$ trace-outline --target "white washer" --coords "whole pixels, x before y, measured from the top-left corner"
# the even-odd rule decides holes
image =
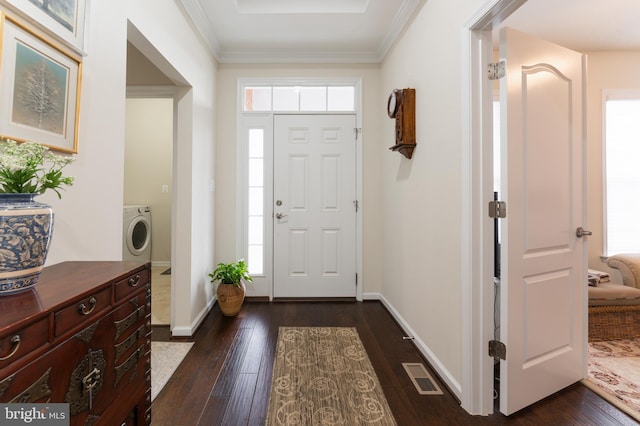
[[[125,205],[123,212],[123,260],[128,261],[148,262],[151,261],[151,210],[149,206],[143,205]]]

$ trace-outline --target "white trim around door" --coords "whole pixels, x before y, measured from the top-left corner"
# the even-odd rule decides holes
[[[462,220],[461,263],[464,267],[461,272],[462,284],[462,344],[461,407],[473,415],[490,415],[493,411],[494,361],[488,354],[488,342],[494,338],[493,229],[487,214],[488,203],[493,200],[493,137],[492,118],[493,85],[486,77],[486,65],[493,61],[492,40],[492,30],[528,0],[492,0],[469,19],[462,30],[462,121],[463,125],[462,154]]]
[[[236,189],[236,207],[237,217],[243,219],[237,221],[236,236],[237,258],[248,258],[248,230],[247,219],[249,212],[249,184],[248,180],[249,172],[249,129],[264,129],[264,152],[263,156],[264,176],[263,209],[264,262],[262,274],[253,275],[254,281],[252,289],[248,289],[247,297],[266,297],[273,300],[273,213],[273,118],[275,111],[243,112],[244,92],[246,87],[278,86],[353,86],[355,90],[355,99],[354,110],[347,113],[356,115],[356,127],[362,130],[362,78],[239,78],[237,86],[237,104]],[[363,165],[362,160],[363,134],[359,131],[356,143],[356,195],[359,207],[356,217],[356,269],[358,277],[358,284],[356,290],[356,300],[361,301],[363,297],[362,244],[362,219],[363,215],[362,188]],[[295,112],[287,111],[286,114],[317,114],[321,115],[336,114],[336,111],[318,112]]]

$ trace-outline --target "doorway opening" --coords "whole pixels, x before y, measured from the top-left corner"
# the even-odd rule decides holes
[[[465,319],[465,327],[471,337],[465,345],[476,354],[470,356],[469,367],[463,379],[463,387],[471,391],[463,394],[463,406],[470,412],[480,414],[491,414],[494,409],[495,385],[494,381],[496,377],[504,383],[508,379],[495,374],[495,352],[488,356],[486,344],[500,335],[509,331],[509,336],[516,332],[511,342],[515,344],[507,348],[512,364],[514,359],[514,350],[524,348],[529,351],[518,355],[518,360],[530,361],[527,368],[537,366],[539,361],[545,363],[557,355],[568,353],[558,348],[575,348],[576,355],[586,354],[586,306],[581,306],[585,291],[584,286],[577,287],[582,275],[586,275],[586,244],[571,238],[570,226],[582,223],[585,217],[581,210],[567,210],[570,215],[562,216],[569,218],[568,229],[555,233],[550,229],[544,228],[541,234],[531,234],[531,230],[527,231],[527,226],[531,228],[536,223],[543,224],[544,220],[537,222],[520,220],[523,216],[512,215],[514,207],[522,204],[511,204],[509,211],[509,218],[502,223],[512,223],[503,229],[512,229],[508,236],[505,230],[503,245],[496,245],[496,239],[500,242],[500,235],[496,237],[494,220],[487,216],[487,206],[495,198],[493,163],[498,161],[492,151],[493,140],[492,111],[494,83],[486,78],[488,64],[494,62],[494,30],[506,22],[508,17],[527,1],[502,1],[498,0],[488,5],[482,10],[469,23],[467,62],[463,65],[471,83],[468,92],[468,123],[469,137],[468,156],[469,164],[465,167],[469,172],[469,182],[467,187],[469,215],[467,217],[470,230],[468,240],[463,242],[463,246],[469,249],[469,260],[463,264],[469,264],[468,278],[463,281],[470,286],[469,291],[474,296],[468,302],[469,312]],[[500,290],[497,284],[509,278],[509,294],[516,294],[511,284],[521,283],[524,288],[515,291],[530,296],[543,289],[556,292],[566,287],[566,293],[553,297],[554,303],[562,299],[549,312],[573,312],[575,316],[569,320],[568,325],[573,324],[563,336],[557,336],[557,342],[552,345],[548,343],[549,339],[537,338],[543,335],[542,330],[536,330],[534,325],[543,323],[545,319],[541,318],[533,297],[525,315],[515,316],[515,322],[509,314],[509,325],[503,317],[504,325],[497,321],[495,315],[498,309],[507,314],[514,312],[510,296],[508,304],[503,297],[502,307],[497,305],[496,295],[505,292]],[[572,255],[566,257],[566,264],[556,270],[571,271],[577,278],[570,278],[569,272],[565,275],[542,271],[538,272],[531,270],[529,276],[507,275],[515,270],[517,264],[523,266],[531,259],[561,252]],[[509,382],[517,383],[519,390],[526,381],[530,386],[518,397],[502,400],[506,398],[507,392],[501,395],[500,409],[510,413],[527,404],[526,400],[532,401],[547,391],[529,391],[533,386],[530,380],[518,375],[525,369],[505,369],[509,359],[502,363],[502,369],[509,372]],[[501,257],[505,260],[506,245],[512,236],[526,235],[535,237],[537,243],[522,246],[521,242],[525,241],[529,244],[532,239],[517,241],[517,253],[527,255],[511,257],[510,263],[501,265],[499,279],[497,279],[495,259],[501,246]],[[514,157],[526,160],[524,164],[509,161],[508,170],[530,170],[541,178],[542,188],[547,188],[548,180],[539,165],[533,163],[538,147],[529,145],[530,153]],[[558,77],[556,81],[560,81],[563,77],[560,72],[551,76],[555,68],[550,67],[543,70],[532,67],[523,67],[529,62],[524,62],[521,71],[525,79],[545,78],[549,74],[549,82]],[[573,104],[582,100],[560,97],[567,106],[565,111],[578,111],[577,118],[567,113],[568,123],[583,123],[582,107]],[[584,64],[579,60],[563,75],[571,75],[565,81],[575,81],[576,87],[582,88],[581,70]],[[579,138],[566,138],[568,146],[578,148],[576,152],[581,152],[583,129],[581,125],[578,129],[571,128],[571,133]],[[584,377],[586,370],[586,363],[576,362],[571,364],[571,380],[576,381]],[[570,186],[572,197],[563,200],[571,199],[574,206],[584,206],[583,190]],[[516,189],[521,182],[529,182],[516,173],[516,184],[509,183],[509,188],[505,187],[501,190],[508,191]],[[581,172],[570,178],[564,176],[566,182],[586,182]],[[582,164],[583,158],[566,158],[573,164]],[[528,204],[524,213],[534,215],[533,204]],[[555,237],[561,234],[567,238],[548,244]],[[534,52],[538,49],[548,49],[547,45],[524,50]],[[559,164],[554,170],[573,170]],[[532,93],[526,100],[534,103],[536,94]],[[534,190],[526,201],[536,201]],[[531,63],[547,63],[546,59],[538,59]],[[514,113],[509,115],[509,127],[513,116],[521,117]],[[569,361],[559,357],[558,364]],[[540,356],[535,354],[549,353],[549,357]],[[537,108],[544,116],[545,108]],[[528,254],[533,250],[538,250],[534,256]],[[556,193],[541,190],[540,194]],[[566,341],[573,342],[571,347],[565,345]],[[521,147],[516,147],[513,152],[520,152]],[[525,119],[530,120],[536,117],[528,115]],[[501,158],[506,158],[508,153],[503,152]],[[477,320],[482,326],[473,325]],[[533,346],[527,344],[530,338]],[[513,134],[518,134],[516,126]],[[520,263],[513,265],[514,259]],[[531,125],[530,129],[540,128]],[[545,240],[537,237],[544,235]],[[544,100],[544,96],[536,99]],[[522,93],[527,93],[525,87]],[[538,106],[545,104],[541,101]],[[503,128],[508,124],[502,123]],[[566,311],[568,305],[571,309]],[[537,376],[531,379],[537,380]]]
[[[126,260],[152,263],[152,325],[170,325],[171,277],[171,207],[173,132],[173,105],[174,101],[172,97],[140,98],[129,92],[126,106],[125,161],[124,195],[125,231],[131,226],[126,222],[127,212],[133,210],[138,217],[144,217],[147,231],[144,243],[145,250],[136,250],[130,257],[129,240],[123,250]],[[130,234],[126,232],[125,238]]]
[[[125,141],[124,212],[135,211],[137,216],[144,217],[148,232],[145,250],[131,253],[123,242],[123,258],[138,262],[151,262],[152,280],[152,310],[151,325],[170,327],[171,322],[172,284],[171,266],[172,262],[172,210],[173,168],[175,100],[176,86],[133,45],[133,44],[127,43],[127,87]],[[124,222],[125,234],[128,226]]]

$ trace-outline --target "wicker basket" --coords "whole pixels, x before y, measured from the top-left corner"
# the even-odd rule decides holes
[[[640,337],[640,305],[629,305],[625,306],[589,306],[589,341],[628,339]]]
[[[217,300],[220,308],[224,316],[235,316],[240,312],[245,297],[246,289],[243,279],[240,281],[240,286],[232,284],[219,283],[216,292]]]

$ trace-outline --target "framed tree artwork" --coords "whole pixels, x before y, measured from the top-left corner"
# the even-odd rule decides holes
[[[0,87],[0,135],[18,141],[35,141],[60,152],[77,153],[77,132],[80,95],[81,63],[66,54],[47,41],[38,37],[5,15],[0,13],[0,27],[2,31]]]
[[[43,29],[54,38],[70,47],[76,54],[85,55],[86,21],[86,17],[88,10],[88,0],[0,0],[0,5],[6,5],[8,9],[14,12],[34,25]]]

